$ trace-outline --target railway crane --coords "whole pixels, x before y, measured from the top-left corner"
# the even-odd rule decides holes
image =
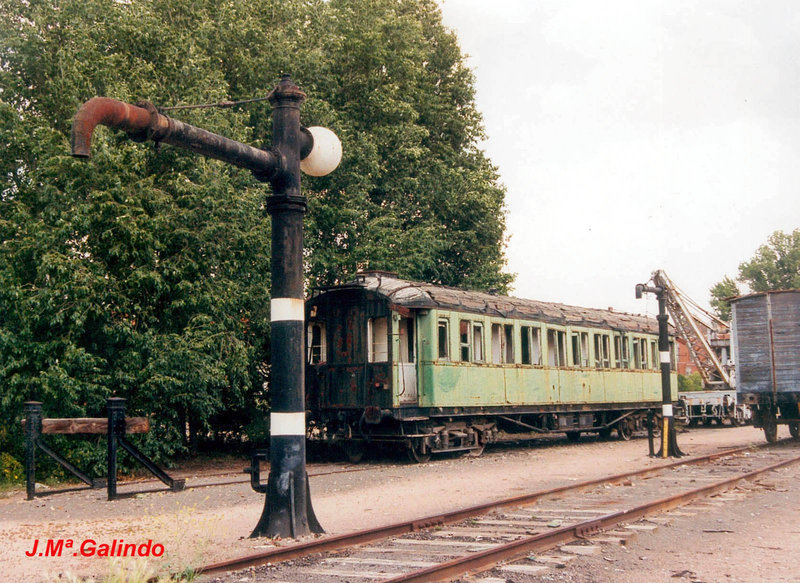
[[[705,310],[675,285],[663,270],[658,270],[653,275],[653,283],[665,290],[667,308],[678,335],[684,342],[691,358],[703,380],[704,391],[687,391],[679,393],[678,417],[690,424],[696,424],[701,421],[705,424],[709,424],[713,421],[720,423],[727,419],[734,425],[744,422],[750,417],[748,408],[737,404],[734,378],[728,366],[724,364],[712,345],[709,336],[714,332],[718,338],[730,335],[730,325],[715,315]]]

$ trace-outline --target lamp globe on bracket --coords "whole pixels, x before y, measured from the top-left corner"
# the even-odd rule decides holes
[[[304,128],[311,136],[313,140],[313,146],[309,154],[301,160],[300,165],[301,170],[307,175],[317,177],[326,175],[335,170],[341,161],[342,153],[342,146],[340,141],[334,132],[326,128],[318,126]]]

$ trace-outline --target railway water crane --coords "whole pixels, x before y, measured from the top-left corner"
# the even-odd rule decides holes
[[[707,425],[715,421],[720,424],[728,419],[733,426],[746,422],[750,415],[749,409],[745,406],[737,403],[734,379],[730,369],[712,345],[711,334],[719,338],[729,337],[730,325],[701,307],[675,285],[663,270],[658,270],[653,275],[653,282],[666,291],[666,304],[678,337],[682,339],[702,379],[704,391],[680,391],[676,417],[693,426],[701,422]]]

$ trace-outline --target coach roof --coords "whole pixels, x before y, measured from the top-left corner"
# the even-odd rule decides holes
[[[357,274],[356,279],[344,285],[322,291],[328,291],[358,288],[372,292],[386,299],[389,303],[409,309],[436,309],[449,310],[509,318],[534,320],[561,325],[573,325],[658,334],[657,321],[653,318],[608,310],[570,306],[563,304],[524,299],[405,280],[387,272],[371,271]]]

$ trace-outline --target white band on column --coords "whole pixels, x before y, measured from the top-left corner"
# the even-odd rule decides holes
[[[276,413],[274,412],[270,414],[270,436],[304,436],[306,432],[306,417],[305,412],[287,413]]]
[[[662,407],[662,412],[664,417],[673,417],[673,408],[672,404],[663,404]]]
[[[304,306],[304,300],[291,298],[273,298],[271,301],[271,322],[284,321],[304,321],[305,317]]]
[[[670,353],[667,351],[663,351],[665,352],[660,352],[660,362],[666,364],[667,364],[671,362]]]

